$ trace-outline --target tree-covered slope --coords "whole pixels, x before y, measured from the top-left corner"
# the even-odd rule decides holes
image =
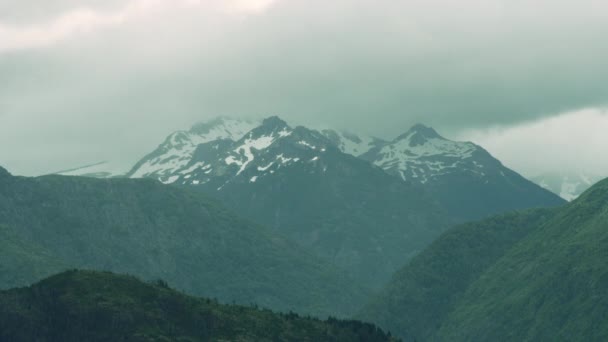
[[[516,245],[469,288],[456,308],[450,314],[438,333],[438,339],[456,341],[487,340],[531,341],[608,341],[608,180],[604,180],[586,192],[577,200],[563,209],[560,213]]]
[[[279,310],[295,310],[306,313],[343,315],[352,312],[366,294],[342,272],[294,244],[261,227],[241,219],[198,192],[163,185],[152,180],[108,179],[102,180],[76,177],[50,176],[35,178],[14,177],[3,171],[0,177],[0,225],[3,239],[0,266],[8,274],[0,276],[0,288],[27,284],[66,267],[105,270],[133,274],[146,279],[161,278],[168,280],[178,288],[192,294],[219,298],[222,302],[253,303]]]
[[[575,201],[561,208],[512,214],[462,226],[445,234],[429,248],[398,273],[383,294],[374,300],[360,316],[402,336],[421,341],[604,341],[608,339],[608,221],[608,179],[594,186]]]
[[[359,318],[370,320],[408,340],[426,341],[430,339],[466,290],[484,271],[490,267],[510,248],[541,224],[553,216],[555,209],[536,209],[523,212],[505,214],[478,222],[465,224],[452,229],[444,234],[396,274],[386,288],[360,313]]]
[[[333,319],[325,321],[300,317],[296,314],[276,314],[270,311],[232,305],[221,305],[212,300],[189,297],[170,289],[164,283],[146,284],[132,277],[88,271],[70,271],[52,277],[30,287],[0,292],[0,341],[20,342],[25,341],[55,342],[88,341],[291,341],[354,341],[369,342],[394,340],[372,325],[353,321],[341,321]]]
[[[51,274],[65,269],[68,266],[64,263],[52,253],[34,242],[21,240],[13,230],[7,228],[6,226],[0,225],[0,288],[10,288],[34,282]]]

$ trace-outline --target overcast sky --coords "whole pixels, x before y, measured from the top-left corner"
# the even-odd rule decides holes
[[[508,165],[525,174],[564,169],[608,175],[608,158],[603,158],[608,142],[608,121],[605,109],[608,104],[608,2],[599,0],[149,0],[0,0],[0,164],[17,174],[35,175],[109,159],[128,165],[158,145],[168,133],[216,116],[251,117],[278,115],[295,124],[326,125],[391,139],[418,121],[433,126],[447,136],[479,142]]]

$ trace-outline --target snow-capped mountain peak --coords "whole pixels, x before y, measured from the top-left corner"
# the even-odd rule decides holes
[[[481,147],[469,142],[452,141],[441,136],[434,129],[421,125],[416,125],[392,141],[371,150],[360,157],[377,165],[388,173],[399,177],[408,182],[422,184],[437,197],[442,205],[452,214],[467,220],[495,213],[506,208],[517,208],[541,204],[558,205],[562,202],[558,197],[535,185],[504,165]]]
[[[245,173],[244,179],[254,182],[287,167],[308,162],[315,162],[320,160],[331,144],[320,134],[302,127],[291,128],[282,121],[278,121],[271,118],[273,120],[265,120],[261,126],[254,129],[243,138],[232,145],[226,152],[228,156],[224,159],[226,166],[235,165],[239,167],[230,181],[238,181],[237,177]]]
[[[238,146],[231,151],[229,156],[225,158],[226,165],[238,165],[240,168],[236,175],[240,175],[255,158],[255,153],[264,150],[273,144],[277,139],[281,139],[290,136],[293,132],[286,122],[276,117],[271,117],[264,120],[260,126],[255,128],[246,134],[244,138],[240,140]]]
[[[399,176],[404,179],[424,183],[435,177],[466,167],[477,173],[482,173],[483,163],[472,162],[472,158],[476,152],[485,151],[473,143],[467,142],[457,142],[446,139],[439,135],[433,128],[418,124],[392,141],[371,150],[362,156],[388,172]]]
[[[175,133],[168,138],[164,145],[168,145],[171,149],[160,147],[160,155],[146,159],[139,163],[140,167],[139,171],[133,173],[132,177],[139,177],[143,174],[147,177],[154,177],[165,183],[173,183],[187,185],[204,185],[214,187],[220,190],[230,183],[254,183],[285,168],[300,164],[307,167],[322,163],[324,155],[329,149],[339,152],[327,138],[318,132],[301,127],[292,128],[284,121],[277,117],[269,117],[245,133],[237,140],[221,137],[217,139],[200,143],[193,147],[194,139],[189,135],[183,136],[183,132]],[[213,125],[199,125],[196,132],[200,134],[203,127],[206,137],[216,130],[217,122]],[[161,171],[149,172],[152,166]]]
[[[199,123],[195,125],[188,131],[180,131],[173,133],[153,152],[137,163],[128,176],[134,178],[152,177],[159,178],[164,177],[166,178],[187,166],[190,162],[198,146],[210,142],[225,139],[234,141],[239,139],[260,123],[254,121],[242,120],[220,117],[205,123]]]
[[[285,121],[281,119],[277,116],[272,116],[267,118],[263,119],[261,125],[257,128],[262,129],[275,131],[273,130],[281,130],[285,128],[288,128],[290,126]]]
[[[409,133],[398,138],[391,144],[382,149],[383,151],[392,153],[396,150],[400,150],[405,159],[409,159],[434,156],[441,156],[458,158],[463,159],[470,158],[473,152],[479,148],[474,144],[467,142],[458,142],[448,140],[437,134],[435,130],[431,128],[427,128],[423,126],[415,126],[418,127],[424,127],[424,129],[414,129],[409,131]]]

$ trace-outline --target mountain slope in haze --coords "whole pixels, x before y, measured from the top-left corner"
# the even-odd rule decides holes
[[[425,194],[424,189],[404,182],[365,161],[341,152],[324,134],[302,127],[291,127],[277,117],[271,117],[237,141],[219,140],[199,145],[189,163],[171,174],[167,179],[173,184],[191,187],[218,197],[239,214],[270,227],[350,272],[362,284],[373,287],[381,286],[399,266],[429,243],[448,226],[449,222],[436,202]]]
[[[17,289],[0,293],[0,341],[24,342],[29,341],[67,342],[76,341],[296,341],[354,341],[369,342],[394,340],[372,325],[353,321],[340,321],[333,319],[325,321],[299,317],[295,314],[282,315],[263,310],[244,307],[221,305],[207,299],[192,298],[170,289],[161,282],[154,284],[147,284],[128,276],[86,271],[70,271],[49,278],[28,288]]]
[[[575,201],[563,207],[552,209],[544,214],[538,210],[520,214],[511,214],[464,226],[449,231],[398,273],[382,295],[374,300],[361,315],[402,336],[423,341],[603,341],[608,339],[608,252],[608,180],[604,180],[594,186]]]
[[[428,248],[413,259],[410,263],[395,274],[388,286],[363,309],[358,317],[372,321],[406,340],[423,341],[431,340],[439,327],[470,285],[485,271],[489,268],[515,244],[553,216],[557,209],[535,209],[527,211],[505,214],[478,222],[468,223],[450,230],[433,242]]]
[[[218,298],[223,301],[249,304],[253,302],[278,310],[297,310],[304,313],[345,315],[353,310],[366,294],[343,273],[317,257],[266,229],[239,218],[199,192],[165,186],[153,180],[99,179],[78,177],[48,176],[34,178],[14,177],[0,168],[0,228],[3,236],[0,269],[9,270],[12,275],[16,268],[22,268],[18,276],[0,276],[2,288],[28,284],[63,267],[108,270],[136,275],[146,279],[163,278],[188,293]]]
[[[531,178],[532,181],[563,198],[568,201],[571,201],[577,198],[594,184],[601,180],[603,177],[582,173],[545,173]]]
[[[360,157],[384,169],[389,173],[407,181],[421,184],[444,206],[451,216],[464,220],[480,219],[490,215],[514,210],[562,205],[566,202],[554,194],[538,186],[505,166],[481,147],[469,142],[456,142],[443,138],[434,129],[421,125],[415,125],[409,131],[393,140],[370,150]]]

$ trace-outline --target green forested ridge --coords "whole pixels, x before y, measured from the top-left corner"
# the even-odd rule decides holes
[[[0,221],[1,247],[0,270],[8,270],[0,275],[0,289],[26,284],[67,268],[80,268],[104,270],[133,274],[145,279],[164,278],[186,293],[217,298],[224,302],[251,303],[283,311],[293,310],[302,313],[346,315],[359,306],[366,293],[342,272],[294,244],[261,227],[240,219],[200,193],[163,185],[155,181],[122,179],[102,180],[86,178],[53,176],[35,178],[13,177],[4,172],[0,177]]]
[[[437,335],[440,340],[450,339],[454,341],[489,340],[534,341],[608,341],[608,180],[604,180],[586,192],[577,200],[563,209],[551,220],[537,229],[510,250],[494,265],[470,286],[457,307],[447,318]]]
[[[89,271],[70,271],[49,278],[30,287],[0,292],[0,341],[22,342],[37,341],[43,342],[118,341],[304,341],[360,342],[393,341],[391,337],[372,325],[355,321],[343,321],[332,319],[325,321],[301,317],[296,314],[277,314],[270,311],[234,305],[221,305],[212,300],[189,297],[173,290],[160,281],[153,284],[144,283],[132,277]]]
[[[68,266],[64,263],[51,252],[31,241],[24,241],[16,235],[13,230],[7,228],[6,226],[0,225],[0,280],[1,288],[9,288],[31,283],[55,272],[59,272]]]
[[[465,224],[448,231],[417,256],[405,267],[398,271],[383,292],[364,308],[359,317],[363,319],[371,320],[395,333],[408,339],[422,341],[430,339],[471,282],[476,279],[511,247],[536,227],[549,219],[556,209],[536,209],[527,211],[501,215],[478,222]]]
[[[457,228],[444,235],[427,250],[400,272],[382,295],[371,303],[361,316],[395,332],[424,341],[604,341],[608,339],[608,234],[608,179],[597,184],[572,203],[564,207],[549,211],[534,211],[504,216]],[[480,243],[492,242],[491,248],[475,248]],[[504,236],[495,235],[497,231],[511,232]],[[499,238],[488,240],[492,235]],[[520,238],[514,238],[526,231]]]

